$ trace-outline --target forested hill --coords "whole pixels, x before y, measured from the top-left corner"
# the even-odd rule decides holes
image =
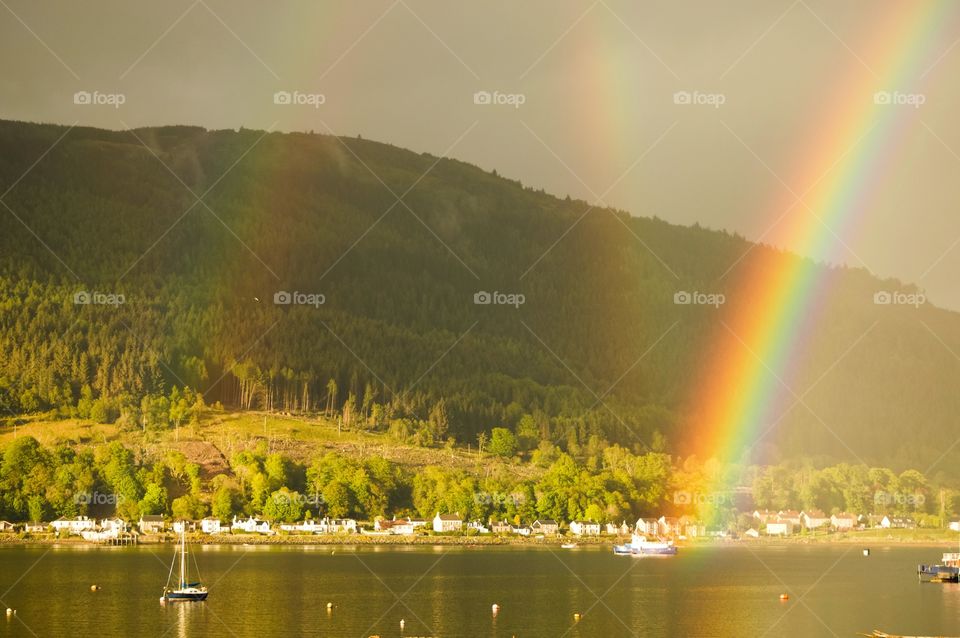
[[[708,353],[734,303],[718,308],[673,303],[678,291],[705,291],[751,302],[735,288],[740,270],[798,259],[721,232],[684,227],[547,195],[467,164],[356,138],[174,127],[119,132],[0,121],[0,253],[0,403],[8,412],[73,411],[142,425],[184,386],[202,393],[206,402],[283,411],[337,411],[349,427],[390,429],[428,445],[453,437],[466,444],[496,426],[519,430],[523,446],[545,437],[569,449],[615,441],[682,451],[701,434],[697,390]],[[880,282],[861,270],[835,269],[834,295],[817,301],[824,314],[813,343],[788,377],[798,395],[817,382],[801,408],[793,408],[756,450],[768,458],[829,455],[898,467],[932,462],[957,438],[959,360],[960,316],[931,307],[875,305],[877,290],[906,290],[899,282]],[[480,290],[522,296],[523,303],[474,303]],[[273,303],[280,291],[297,292],[291,305]],[[707,201],[700,217],[711,218]]]

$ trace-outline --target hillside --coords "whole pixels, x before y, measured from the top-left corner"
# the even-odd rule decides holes
[[[733,303],[719,309],[674,304],[674,293],[684,290],[721,292],[737,303],[751,303],[725,271],[745,253],[737,268],[770,267],[775,261],[800,259],[724,233],[608,210],[550,196],[472,166],[357,138],[169,127],[120,132],[0,121],[0,181],[6,206],[0,213],[0,406],[12,415],[51,410],[89,414],[95,401],[102,419],[135,426],[154,420],[155,399],[185,387],[235,408],[342,415],[353,428],[407,432],[411,441],[436,444],[451,436],[466,444],[499,425],[515,430],[526,448],[545,438],[572,450],[598,440],[684,451],[706,425],[697,421],[697,377]],[[832,296],[818,301],[825,316],[812,343],[790,374],[798,393],[818,382],[805,401],[863,461],[900,468],[931,463],[955,440],[960,398],[951,383],[960,371],[960,317],[933,307],[874,306],[875,291],[904,288],[897,282],[878,281],[862,270],[833,269]],[[766,461],[800,456],[834,461],[842,449],[833,434],[806,410],[792,410],[756,452]],[[474,304],[477,291],[523,294],[520,306]],[[273,296],[281,291],[323,295],[322,305],[276,305]],[[73,302],[80,292],[100,293],[95,302],[123,298],[123,304]]]

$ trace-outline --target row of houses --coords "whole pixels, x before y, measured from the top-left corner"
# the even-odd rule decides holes
[[[813,509],[808,511],[782,510],[775,512],[768,510],[757,510],[753,512],[753,517],[757,524],[757,528],[762,528],[767,535],[789,535],[800,529],[815,530],[821,529],[837,532],[870,528],[897,529],[914,529],[918,526],[915,519],[908,517],[899,517],[886,515],[881,518],[867,515],[858,515],[846,512],[835,513],[829,516],[820,510]],[[758,534],[758,530],[752,530]]]

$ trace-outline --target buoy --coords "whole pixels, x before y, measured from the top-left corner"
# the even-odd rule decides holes
[[[869,557],[870,555],[870,549],[868,548],[864,548],[866,549],[863,549],[862,553],[864,557]]]
[[[580,613],[574,613],[573,616],[575,621],[579,621],[581,618],[582,617]]]
[[[495,615],[499,612],[500,608],[499,604],[494,603],[491,608],[492,610],[493,615]]]
[[[400,625],[401,630],[403,629],[405,625],[405,621],[402,619],[401,618]]]
[[[332,602],[328,602],[326,606],[326,607],[328,610],[333,608],[333,604]]]
[[[13,614],[13,610],[11,608],[7,608],[6,610],[6,614],[7,616],[11,616]]]
[[[90,586],[90,590],[92,591],[96,591],[100,590],[100,586],[95,584]]]
[[[779,598],[781,601],[785,601],[789,599],[789,595],[784,593],[779,596]]]

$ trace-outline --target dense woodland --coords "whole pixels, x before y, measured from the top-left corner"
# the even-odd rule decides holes
[[[756,523],[743,517],[755,507],[913,516],[925,527],[942,527],[960,513],[960,492],[934,485],[916,469],[897,474],[888,469],[845,464],[819,469],[794,463],[763,467],[724,466],[714,462],[677,464],[666,453],[636,454],[616,445],[602,446],[596,442],[568,453],[545,441],[522,457],[529,466],[524,479],[517,475],[517,442],[507,430],[494,432],[486,453],[506,460],[492,471],[480,473],[449,467],[429,466],[417,472],[379,457],[351,458],[331,452],[298,462],[279,452],[269,452],[266,441],[232,454],[228,471],[207,477],[179,451],[169,449],[152,458],[117,441],[90,449],[66,444],[47,449],[30,436],[21,436],[5,446],[0,457],[0,517],[12,520],[48,520],[57,516],[117,514],[132,521],[146,513],[193,519],[211,515],[226,521],[235,515],[254,514],[272,521],[298,521],[309,515],[349,516],[369,521],[378,516],[411,515],[430,517],[437,512],[458,512],[469,519],[558,520],[634,521],[640,516],[692,514],[711,527],[741,531]],[[727,483],[749,490],[719,488]]]
[[[0,178],[6,207],[0,210],[0,413],[9,427],[19,415],[42,412],[118,423],[127,428],[174,427],[200,405],[329,415],[350,427],[376,429],[420,445],[473,444],[496,429],[512,432],[529,454],[543,442],[582,465],[589,457],[573,453],[595,442],[634,454],[683,454],[705,426],[697,420],[699,378],[710,350],[723,333],[719,319],[752,299],[737,287],[736,269],[771,267],[796,257],[723,233],[600,208],[538,192],[473,166],[356,138],[174,127],[119,132],[0,121]],[[799,394],[828,372],[804,400],[817,415],[795,408],[740,462],[769,464],[804,459],[819,467],[842,462],[926,470],[956,439],[960,398],[952,383],[960,370],[960,316],[937,309],[873,305],[876,290],[905,289],[899,282],[879,281],[864,271],[803,263],[833,280],[830,297],[816,300],[822,316],[815,338],[786,376]],[[673,304],[677,290],[723,292],[730,301],[722,308]],[[474,304],[480,290],[524,294],[521,306]],[[279,291],[324,295],[322,305],[274,304]],[[954,462],[928,468],[932,481],[956,474]],[[95,462],[47,450],[67,467]],[[151,481],[138,475],[137,503]],[[88,293],[95,303],[76,303],[78,294]],[[167,473],[167,465],[136,470]]]

